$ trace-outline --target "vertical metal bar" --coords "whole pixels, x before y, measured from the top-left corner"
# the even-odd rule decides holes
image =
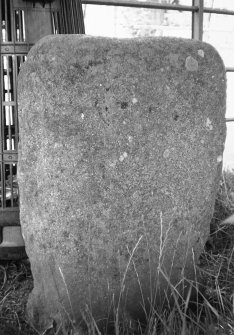
[[[15,27],[14,32],[14,41],[17,41],[18,42],[20,38],[19,35],[20,37],[19,30],[19,10],[15,10],[14,13],[14,29]]]
[[[22,27],[22,41],[24,42],[26,41],[25,30],[26,30],[25,27],[25,13],[23,9],[21,12]]]
[[[1,42],[3,38],[2,35],[2,26],[3,22],[2,11],[3,3],[1,0],[0,5],[0,40]]]
[[[7,61],[6,60],[7,67],[6,72],[7,81],[7,85],[6,90],[8,97],[6,101],[10,101],[14,100],[15,96],[14,91],[14,82],[13,75],[14,77],[13,70],[13,56],[7,55],[9,56],[5,56]]]
[[[69,26],[68,17],[67,6],[67,2],[63,0],[64,8],[64,26],[65,30],[64,33],[68,33],[69,31]]]
[[[15,110],[15,106],[17,99],[17,92],[16,94],[17,86],[17,64],[16,55],[13,55],[11,56],[12,60],[12,81],[13,81],[12,85],[13,95],[13,99],[15,103],[13,107],[12,105],[12,121],[13,125],[12,125],[15,129],[15,116],[14,118]],[[13,150],[15,150],[14,148]]]
[[[14,66],[15,88],[15,95],[17,98],[17,81],[20,68],[22,61],[23,63],[23,57],[25,56],[15,56]],[[18,139],[19,141],[18,134],[18,124],[17,107],[17,101],[15,101],[14,112],[14,125],[15,127],[14,150],[18,151]]]
[[[59,23],[58,19],[58,15],[59,15],[57,11],[55,11],[54,13],[53,11],[54,17],[54,22],[55,30],[55,34],[61,33],[60,32]]]
[[[69,28],[68,16],[67,7],[67,1],[63,1],[64,7],[64,18],[65,26],[64,24],[65,28],[65,34],[68,34]]]
[[[204,5],[204,0],[193,0],[193,6],[197,6],[198,8],[198,10],[192,12],[192,39],[199,40],[203,41],[202,40],[203,36],[203,23]]]
[[[9,164],[10,172],[8,180],[10,185],[9,184],[10,188],[10,195],[11,207],[13,207],[14,196],[13,191],[13,177],[12,168],[12,164]]]
[[[78,4],[76,0],[73,1],[74,5],[72,6],[74,6],[75,18],[76,18],[75,20],[76,24],[75,29],[75,33],[78,32],[80,32],[80,14]]]
[[[67,33],[72,33],[72,29],[71,14],[71,0],[68,0],[64,3],[66,3],[66,14],[67,12],[66,19],[68,28]]]
[[[61,0],[60,4],[61,6],[61,20],[63,24],[63,28],[61,32],[61,33],[65,33],[74,34],[81,33],[83,34],[85,30],[84,28],[84,24],[82,6],[80,0]]]
[[[4,208],[3,207],[2,194],[2,160],[0,163],[0,209]]]
[[[61,28],[60,33],[63,34],[64,30],[64,20],[63,16],[64,18],[63,11],[63,4],[62,0],[60,0],[60,16],[59,14],[60,28]]]
[[[3,83],[3,87],[4,93],[3,91],[4,97],[4,101],[10,101],[9,92],[10,83],[9,66],[9,56],[3,56],[3,58],[4,64],[3,62],[4,70],[3,79],[4,79]]]
[[[51,31],[52,34],[56,34],[55,33],[54,30],[55,32],[54,25],[54,20],[52,8],[51,2],[49,5],[50,7],[50,17]]]
[[[7,137],[5,125],[6,123],[6,107],[8,106],[3,106],[2,111],[2,129],[3,145],[3,153],[5,149],[6,151],[7,149]]]
[[[55,15],[54,11],[51,10],[50,14],[52,15],[50,15],[51,19],[51,24],[52,30],[52,34],[56,34],[55,21],[55,17],[54,13]]]
[[[67,10],[66,1],[63,0],[63,9],[64,17],[63,15],[64,21],[64,33],[68,33],[69,32],[68,19],[68,15]]]
[[[76,9],[76,1],[74,0],[72,0],[72,8],[71,8],[73,15],[73,32],[74,34],[79,31],[78,26],[79,22],[78,21],[78,17]]]
[[[77,32],[81,34],[84,34],[85,32],[84,22],[83,11],[82,5],[80,0],[75,0],[75,10],[77,14],[78,29]]]
[[[12,106],[5,106],[5,111],[6,115],[8,112],[8,140],[9,146],[8,144],[7,150],[12,150],[12,124],[11,126],[12,120]],[[6,124],[5,125],[6,127]]]
[[[3,157],[4,145],[4,111],[3,100],[4,88],[3,79],[4,71],[3,62],[3,58],[1,55],[1,107],[0,124],[1,125],[0,130],[1,134],[0,139],[0,155],[1,161],[3,161]],[[2,175],[2,181],[3,179],[3,173]]]
[[[7,207],[6,206],[6,189],[5,185],[6,177],[6,163],[5,165],[3,161],[3,168],[2,183],[2,194],[3,208]]]
[[[62,34],[63,30],[63,26],[62,15],[61,7],[59,12],[57,12],[56,18],[57,16],[58,28],[58,33],[61,34]]]
[[[73,35],[75,30],[74,17],[74,11],[73,4],[73,0],[70,0],[69,10],[70,14],[70,19],[71,17],[70,22],[70,30]]]
[[[75,32],[79,31],[78,26],[79,25],[77,12],[76,7],[76,1],[74,0],[72,0],[72,4],[73,20],[74,24],[73,25],[73,33],[77,33]]]
[[[23,36],[23,25],[22,14],[22,10],[17,11],[19,12],[18,20],[20,21],[18,21],[19,25],[19,41],[22,42],[24,41]]]
[[[61,0],[61,20],[62,26],[61,33],[63,34],[67,32],[66,17],[65,7],[64,0]]]
[[[5,41],[6,41],[10,40],[8,38],[8,24],[7,9],[7,0],[4,0],[5,5],[4,10],[5,8]]]
[[[20,41],[24,42],[22,41],[24,41],[24,37],[22,36],[24,36],[23,31],[23,12],[21,9],[19,12],[19,23],[20,37]]]
[[[11,55],[9,57],[9,71],[10,77],[9,75],[10,81],[10,99],[11,101],[15,100],[16,96],[15,98],[15,90],[14,73],[14,57],[15,56]]]
[[[8,41],[12,41],[12,31],[11,27],[12,29],[11,22],[12,17],[11,12],[11,0],[7,0],[6,2],[7,8],[7,15],[8,29],[7,27],[8,31]]]
[[[3,189],[4,191],[3,180],[3,163],[1,160],[0,173],[0,193],[1,199],[0,197],[1,201],[1,208],[3,208],[3,198],[4,194]]]
[[[57,33],[58,35],[61,31],[61,26],[60,19],[60,15],[58,11],[56,11],[55,14],[55,22]]]
[[[2,135],[2,68],[1,64],[2,62],[2,58],[1,56],[0,63],[0,77],[1,75],[0,82],[1,99],[0,106],[0,132]],[[2,155],[3,149],[2,136],[0,136],[0,162],[2,159]]]
[[[0,93],[1,97],[0,106],[0,131],[2,134],[2,129],[3,129],[2,125],[3,123],[2,119],[3,115],[3,66],[2,61],[3,63],[2,56],[1,54],[0,57]],[[1,134],[0,136],[0,207],[3,208],[3,164],[2,160],[3,146],[3,142]],[[0,17],[1,21],[0,20],[1,27],[2,29],[2,4],[4,3],[1,3],[1,13]],[[2,39],[2,34],[1,37]]]
[[[14,204],[14,206],[18,206],[19,196],[19,192],[17,180],[17,163],[12,164],[16,167],[15,168],[13,171],[13,193],[15,188],[15,199],[13,197],[13,200],[15,200]],[[15,181],[14,179],[15,176]]]
[[[8,2],[9,6],[8,11],[9,9],[8,13],[9,17],[10,29],[10,40],[14,42],[14,44],[16,40],[15,37],[15,19],[14,15],[13,4],[12,5],[13,0],[9,0]]]

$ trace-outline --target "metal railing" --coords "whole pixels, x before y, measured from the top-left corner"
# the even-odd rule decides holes
[[[224,14],[227,15],[234,15],[234,11],[223,9],[204,7],[203,6],[203,1],[199,0],[196,5],[189,6],[185,5],[169,4],[155,3],[155,1],[146,1],[142,2],[135,0],[82,0],[82,4],[102,5],[109,6],[120,6],[124,7],[145,8],[154,9],[175,10],[183,11],[198,12],[202,7],[204,13]]]

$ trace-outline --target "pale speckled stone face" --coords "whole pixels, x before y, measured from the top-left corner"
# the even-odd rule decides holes
[[[194,264],[197,260],[207,237],[221,170],[223,147],[226,133],[225,122],[225,70],[219,55],[212,47],[204,43],[186,40],[165,38],[129,39],[124,40],[67,35],[43,38],[32,50],[19,76],[19,109],[20,143],[19,174],[21,223],[34,277],[34,289],[29,299],[28,310],[32,320],[43,328],[50,317],[56,319],[65,308],[69,314],[72,306],[75,319],[79,322],[86,303],[91,309],[95,319],[106,317],[113,297],[116,306],[121,287],[124,305],[120,299],[120,307],[135,319],[141,315],[142,296],[139,287],[140,282],[145,301],[150,300],[150,292],[157,290],[157,303],[166,286],[162,271],[175,285],[183,276],[193,278]]]

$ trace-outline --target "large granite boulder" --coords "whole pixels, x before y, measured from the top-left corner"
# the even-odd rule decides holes
[[[226,85],[224,65],[215,49],[207,44],[196,41],[170,38],[116,39],[67,35],[45,37],[32,48],[19,76],[19,114],[20,146],[19,165],[20,213],[22,229],[34,279],[34,288],[28,301],[28,313],[38,329],[45,327],[53,320],[58,320],[67,315],[77,323],[91,315],[96,320],[111,318],[111,309],[116,318],[121,317],[122,313],[134,319],[141,317],[146,311],[164,298],[166,287],[194,277],[194,269],[209,233],[209,227],[222,166],[222,157],[226,132],[225,123],[225,93]]]

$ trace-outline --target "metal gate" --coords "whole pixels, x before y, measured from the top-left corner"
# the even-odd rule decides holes
[[[26,60],[27,54],[31,47],[42,37],[50,34],[69,33],[84,33],[84,26],[82,8],[79,0],[46,0],[42,1],[22,0],[0,0],[0,93],[1,97],[0,102],[0,258],[19,258],[24,251],[24,245],[22,237],[18,236],[13,244],[12,229],[14,226],[14,232],[20,233],[19,208],[19,196],[17,178],[18,144],[19,139],[18,124],[17,101],[17,79],[21,64]]]

